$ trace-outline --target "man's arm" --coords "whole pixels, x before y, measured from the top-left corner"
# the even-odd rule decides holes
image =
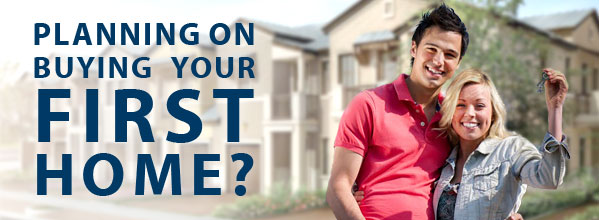
[[[365,219],[352,193],[352,187],[357,177],[363,158],[362,156],[356,153],[342,147],[335,147],[333,163],[326,198],[327,202],[334,213],[337,219],[358,219],[360,220]]]

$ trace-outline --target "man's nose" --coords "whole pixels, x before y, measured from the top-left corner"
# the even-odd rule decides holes
[[[443,54],[442,52],[438,52],[438,54],[437,52],[433,58],[433,63],[437,66],[441,66],[443,64],[444,60]]]

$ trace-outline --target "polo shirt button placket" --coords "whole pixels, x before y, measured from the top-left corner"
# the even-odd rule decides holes
[[[423,127],[427,124],[424,122],[422,122],[420,123],[421,127]]]

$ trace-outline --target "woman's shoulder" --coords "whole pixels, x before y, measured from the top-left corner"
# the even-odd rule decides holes
[[[512,155],[525,149],[533,149],[535,148],[533,144],[526,138],[518,134],[514,134],[512,135],[504,138],[498,139],[500,138],[495,138],[495,151],[506,156],[506,158],[508,158]]]
[[[519,134],[515,133],[511,135],[502,139],[501,142],[501,144],[510,145],[526,143],[530,143],[527,139]]]

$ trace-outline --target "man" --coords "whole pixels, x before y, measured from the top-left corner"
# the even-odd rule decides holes
[[[467,49],[469,38],[465,25],[452,9],[443,4],[432,11],[424,15],[413,35],[410,53],[412,57],[412,69],[410,75],[402,74],[392,83],[362,92],[356,96],[344,112],[335,142],[334,159],[327,194],[327,201],[338,219],[434,219],[431,190],[433,183],[440,175],[440,170],[451,149],[446,139],[435,129],[440,118],[439,107],[442,97],[440,93],[441,87],[454,73]],[[364,192],[364,198],[357,204],[351,189],[354,182],[358,183],[359,190]]]

